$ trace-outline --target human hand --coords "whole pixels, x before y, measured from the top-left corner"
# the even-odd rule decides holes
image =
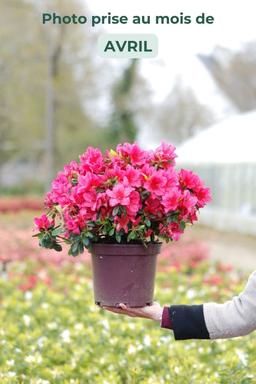
[[[114,313],[126,315],[132,317],[137,317],[150,319],[159,322],[161,322],[163,309],[160,305],[159,303],[155,302],[151,305],[150,305],[140,308],[131,308],[122,303],[119,304],[119,307],[116,307],[102,306],[102,308],[109,311]]]

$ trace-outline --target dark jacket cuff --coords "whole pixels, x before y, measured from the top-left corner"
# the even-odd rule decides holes
[[[170,317],[174,334],[175,340],[196,339],[209,339],[210,337],[206,325],[203,312],[203,305],[174,305],[169,308]]]

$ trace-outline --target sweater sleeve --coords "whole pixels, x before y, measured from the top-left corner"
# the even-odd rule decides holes
[[[203,311],[203,305],[172,305],[169,309],[169,313],[175,340],[196,339],[209,339],[209,334],[205,322]]]
[[[211,339],[228,338],[246,335],[255,330],[256,330],[256,270],[249,278],[246,286],[243,292],[231,300],[222,304],[210,303],[203,304],[203,310],[205,322],[208,331]]]

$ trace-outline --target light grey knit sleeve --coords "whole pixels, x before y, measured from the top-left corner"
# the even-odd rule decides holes
[[[250,276],[243,292],[231,300],[224,303],[225,304],[210,303],[206,303],[203,305],[203,309],[206,326],[208,330],[211,339],[229,338],[246,335],[255,330],[256,330],[256,270]]]

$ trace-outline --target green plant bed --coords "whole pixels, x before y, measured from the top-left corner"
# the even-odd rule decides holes
[[[254,383],[256,379],[256,335],[225,341],[175,341],[171,331],[162,329],[156,324],[147,320],[125,318],[105,312],[93,304],[91,275],[88,266],[81,264],[63,266],[61,270],[54,268],[37,271],[34,263],[14,263],[10,269],[11,280],[0,279],[0,383],[93,383],[121,383],[206,383]],[[155,298],[163,304],[168,303],[198,303],[215,300],[224,301],[234,293],[238,293],[243,287],[246,278],[229,272],[220,271],[217,265],[211,267],[208,262],[204,262],[193,272],[184,265],[179,271],[173,267],[163,273],[158,272]],[[33,276],[37,283],[30,289],[23,284]],[[219,282],[209,278],[219,275]]]

